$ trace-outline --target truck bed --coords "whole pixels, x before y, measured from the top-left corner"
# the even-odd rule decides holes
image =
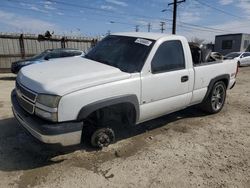
[[[229,82],[227,86],[227,88],[231,88],[235,81],[235,71],[237,68],[237,63],[233,60],[225,60],[221,61],[218,61],[202,63],[194,65],[194,76],[193,95],[191,105],[193,104],[200,103],[206,95],[208,87],[211,81],[212,80],[216,77],[221,76],[228,76],[229,78]]]

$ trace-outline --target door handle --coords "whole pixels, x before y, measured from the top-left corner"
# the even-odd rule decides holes
[[[189,77],[187,76],[182,76],[181,78],[181,82],[185,82],[188,81]]]

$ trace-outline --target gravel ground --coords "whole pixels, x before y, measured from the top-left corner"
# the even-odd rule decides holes
[[[194,108],[190,108],[137,126],[133,128],[121,131],[118,142],[100,151],[94,150],[83,145],[74,147],[62,148],[42,144],[27,134],[18,124],[11,113],[10,93],[14,86],[15,77],[11,74],[0,74],[0,187],[108,187],[245,187],[250,188],[250,67],[240,68],[236,86],[228,92],[225,108],[217,115],[207,115]]]

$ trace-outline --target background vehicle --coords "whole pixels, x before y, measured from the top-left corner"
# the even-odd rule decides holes
[[[13,73],[17,74],[22,67],[33,64],[40,63],[41,63],[50,59],[67,57],[78,56],[84,55],[84,52],[80,50],[68,48],[60,48],[56,49],[50,49],[46,50],[40,54],[37,55],[33,57],[22,60],[17,61],[12,63],[11,68],[12,73]]]
[[[239,66],[250,65],[250,52],[233,52],[228,54],[223,58],[226,59],[235,59],[237,62]]]
[[[232,88],[235,84],[237,72],[237,63],[233,60],[218,61],[213,63],[207,62],[202,63],[198,56],[195,64],[187,40],[182,36],[153,33],[119,33],[108,36],[101,41],[82,58],[68,58],[53,60],[53,63],[46,63],[29,66],[21,70],[16,79],[16,88],[12,93],[13,113],[22,126],[26,128],[33,136],[46,143],[58,143],[62,145],[79,144],[83,138],[88,140],[94,147],[104,147],[115,141],[115,127],[119,129],[120,124],[133,125],[153,119],[163,115],[177,111],[196,104],[201,104],[202,108],[211,114],[217,113],[223,108],[226,97],[226,90]]]

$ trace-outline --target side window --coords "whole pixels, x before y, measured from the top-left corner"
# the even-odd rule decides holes
[[[249,57],[250,55],[250,53],[244,53],[244,57]]]
[[[172,40],[174,41],[167,41],[161,44],[156,52],[156,53],[151,63],[152,72],[155,73],[170,71],[174,70],[183,69],[185,68],[185,61],[184,54],[181,42],[177,40]]]

